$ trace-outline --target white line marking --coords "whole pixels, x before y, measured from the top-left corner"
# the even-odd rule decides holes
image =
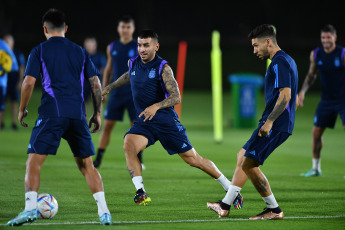
[[[239,221],[249,221],[249,219],[241,218],[225,218],[221,219],[217,219],[199,220],[181,220],[151,221],[113,221],[113,224],[151,224],[170,223],[187,223],[208,222],[218,222]],[[87,221],[85,222],[71,222],[53,223],[55,222],[49,223],[39,223],[35,222],[30,225],[73,225],[94,224],[100,224],[99,222],[95,221]],[[292,217],[284,217],[284,219],[320,219],[341,218],[345,218],[345,215],[337,215],[335,216],[312,216]],[[0,224],[0,226],[4,226],[6,224]]]

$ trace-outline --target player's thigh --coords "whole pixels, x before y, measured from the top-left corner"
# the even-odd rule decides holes
[[[32,131],[27,153],[36,153],[41,154],[56,155],[56,152],[60,144],[61,138],[63,134],[68,126],[68,119],[62,118],[50,118],[39,116]]]
[[[193,149],[193,147],[189,140],[188,136],[187,136],[185,127],[177,120],[173,121],[175,122],[171,122],[164,124],[162,124],[157,127],[157,133],[158,133],[157,137],[161,143],[163,147],[170,155],[177,154],[186,153]]]
[[[124,145],[123,147],[126,153],[138,153],[143,150],[145,149],[148,144],[148,139],[146,136],[139,134],[126,134],[125,138],[124,139]]]
[[[104,124],[103,128],[104,132],[111,132],[116,124],[116,120],[114,120],[104,119]]]
[[[82,120],[76,119],[70,119],[70,124],[68,128],[63,135],[63,137],[69,144],[72,151],[74,155],[74,157],[88,157],[94,155],[95,155],[94,145],[92,141],[91,134],[85,117],[84,116]]]

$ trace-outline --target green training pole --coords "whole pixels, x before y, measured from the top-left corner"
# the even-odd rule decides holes
[[[212,36],[212,40],[211,63],[212,85],[213,108],[213,118],[214,134],[214,138],[217,143],[222,142],[223,138],[223,134],[222,113],[222,64],[221,60],[220,37],[220,33],[217,31],[213,31]]]
[[[271,62],[271,60],[269,59],[267,59],[266,66],[266,70],[267,70]]]

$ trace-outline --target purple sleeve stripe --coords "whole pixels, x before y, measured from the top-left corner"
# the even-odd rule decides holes
[[[164,60],[163,60],[160,65],[159,70],[159,80],[160,78],[162,88],[165,95],[165,98],[168,98],[170,95],[167,91],[164,83],[161,76],[162,70],[164,65],[167,64],[168,64],[168,62]]]
[[[342,63],[345,67],[344,58],[345,52],[345,48],[343,48],[342,50],[341,57]]]
[[[130,74],[132,67],[132,65],[135,59],[139,57],[137,55],[136,57],[130,58],[129,61],[129,74]]]
[[[319,48],[316,48],[314,51],[314,60],[316,61],[317,54],[319,50]]]
[[[54,99],[56,103],[57,111],[59,117],[59,110],[57,100],[54,94],[53,90],[51,86],[51,80],[45,63],[42,56],[43,49],[41,43],[40,48],[40,58],[42,65],[42,84],[44,89],[48,94],[49,95],[54,98]]]
[[[114,42],[110,43],[110,52],[111,54],[114,44]]]
[[[82,110],[83,112],[84,100],[84,74],[85,58],[85,54],[83,48],[82,50],[83,56],[84,58],[81,72],[80,76],[81,90],[82,103],[81,104],[81,115],[83,119],[83,114]]]

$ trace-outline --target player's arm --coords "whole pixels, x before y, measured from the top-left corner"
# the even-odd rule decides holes
[[[111,91],[116,88],[126,85],[130,83],[130,78],[129,73],[128,71],[123,74],[115,81],[111,83],[103,89],[102,94],[102,96],[107,95]],[[128,60],[128,64],[129,66],[129,62]]]
[[[110,51],[110,45],[107,46],[107,52],[106,50],[107,56],[107,61],[106,65],[104,69],[103,78],[103,83],[102,81],[103,87],[104,89],[109,83],[109,81],[110,77],[109,79],[110,74],[112,71],[112,59]]]
[[[163,68],[162,75],[162,79],[165,85],[165,87],[170,96],[165,99],[164,100],[153,105],[145,109],[139,116],[140,118],[143,114],[145,117],[144,121],[148,120],[147,119],[151,120],[154,116],[156,114],[157,110],[167,108],[175,105],[181,102],[181,99],[179,90],[178,85],[174,77],[173,71],[172,70],[168,64],[165,64]]]
[[[23,120],[23,118],[27,116],[28,112],[26,108],[32,95],[33,90],[35,85],[36,79],[36,78],[29,75],[27,75],[24,80],[22,85],[21,92],[21,99],[20,103],[18,116],[18,120],[21,126],[25,127],[29,127],[28,126]]]
[[[280,94],[274,107],[268,118],[265,123],[261,128],[258,135],[261,137],[262,136],[268,136],[272,128],[274,121],[283,113],[286,108],[288,104],[291,99],[291,88],[286,87],[284,88],[279,88]]]
[[[314,58],[314,51],[311,51],[310,58],[310,64],[308,72],[301,89],[298,96],[298,106],[303,106],[303,102],[304,100],[305,94],[309,88],[315,81],[317,76],[316,73],[316,64]]]
[[[97,132],[100,130],[101,124],[101,120],[100,115],[101,111],[102,93],[102,88],[100,82],[100,81],[97,75],[96,75],[88,79],[90,83],[90,84],[93,103],[94,112],[89,121],[89,128],[91,128],[92,124],[93,122],[94,124],[94,128],[90,131],[93,133]]]
[[[107,48],[106,52],[107,56],[107,60],[106,65],[103,72],[103,78],[102,85],[104,89],[110,82],[109,82],[111,78],[110,76],[112,72],[112,59],[110,51],[110,45],[108,45]],[[105,98],[103,98],[103,102],[105,102]]]

